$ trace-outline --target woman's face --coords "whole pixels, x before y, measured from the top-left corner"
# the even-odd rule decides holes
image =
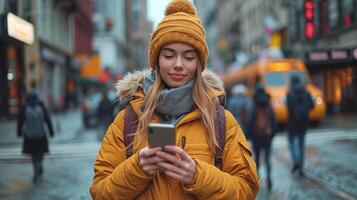
[[[182,86],[186,84],[193,79],[196,73],[197,68],[198,64],[198,55],[196,49],[189,45],[182,43],[175,42],[177,43],[172,43],[164,46],[161,50],[159,56],[159,66],[160,74],[163,80],[169,87],[173,88]]]

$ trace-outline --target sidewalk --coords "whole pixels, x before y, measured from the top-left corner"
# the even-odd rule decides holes
[[[51,142],[64,142],[76,136],[76,134],[82,127],[82,118],[80,108],[75,110],[70,110],[59,113],[54,113],[50,114],[55,135]],[[22,138],[18,138],[16,133],[17,125],[17,120],[2,120],[0,123],[0,146],[15,144],[19,144],[22,143]]]
[[[341,128],[348,129],[357,128],[357,114],[328,114],[321,122],[320,126],[322,127],[331,128]]]

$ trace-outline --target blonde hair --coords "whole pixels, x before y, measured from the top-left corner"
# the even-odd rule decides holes
[[[202,116],[201,118],[204,125],[208,133],[208,144],[212,151],[215,152],[216,147],[223,148],[218,146],[217,140],[215,136],[215,121],[217,117],[218,98],[215,96],[213,88],[208,85],[202,78],[201,66],[202,65],[198,64],[196,75],[195,83],[193,91],[193,99],[200,112]],[[160,94],[165,84],[162,79],[159,72],[159,67],[155,69],[156,79],[153,85],[149,88],[148,92],[145,96],[142,115],[139,118],[138,126],[136,134],[136,138],[133,142],[134,148],[138,147],[143,141],[146,137],[147,127],[150,122],[153,115],[159,99]]]

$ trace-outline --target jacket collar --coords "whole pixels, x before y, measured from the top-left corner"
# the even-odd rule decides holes
[[[176,126],[180,126],[181,125],[192,121],[199,118],[200,117],[200,113],[198,109],[199,108],[194,108],[194,110],[185,115],[184,116],[182,119],[180,119],[176,125]],[[143,104],[144,100],[143,98],[139,98],[132,101],[130,103],[133,109],[137,114],[138,116],[142,115],[142,113],[141,109],[140,109]],[[154,115],[153,119],[155,122],[159,122],[158,116]]]

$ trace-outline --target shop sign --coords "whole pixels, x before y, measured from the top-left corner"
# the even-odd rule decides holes
[[[329,57],[327,52],[309,52],[308,55],[308,59],[311,61],[326,61],[330,58]]]
[[[354,52],[351,51],[353,50],[345,49],[334,49],[336,50],[324,51],[312,51],[307,53],[307,60],[311,62],[339,62],[344,61],[349,62],[352,60],[352,56],[351,54],[353,53],[355,58],[357,57],[356,52],[357,50],[354,50]]]
[[[348,50],[332,50],[330,53],[332,61],[333,60],[348,59],[349,57]]]
[[[6,17],[7,27],[7,34],[11,37],[23,42],[27,44],[32,44],[34,41],[34,28],[32,24],[17,16],[11,13],[8,13]]]

